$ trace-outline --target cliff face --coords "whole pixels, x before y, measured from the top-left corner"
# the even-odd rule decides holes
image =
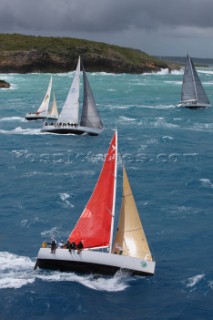
[[[15,72],[19,73],[42,72],[65,72],[76,69],[75,68],[79,54],[87,71],[100,71],[118,73],[140,73],[157,71],[163,68],[168,68],[167,64],[143,52],[138,50],[120,47],[91,41],[67,38],[37,37],[18,35],[10,35],[0,34],[0,72],[4,73]]]

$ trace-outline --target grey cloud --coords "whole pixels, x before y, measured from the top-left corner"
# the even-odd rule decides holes
[[[19,33],[35,35],[64,36],[81,38],[117,44],[123,46],[134,47],[150,53],[162,55],[186,53],[190,51],[200,53],[204,56],[212,56],[213,46],[211,41],[213,26],[212,12],[213,12],[213,0],[37,0],[0,0],[0,32],[7,33]]]
[[[204,28],[213,26],[212,12],[213,12],[213,0],[145,0],[107,0],[41,0],[36,2],[33,0],[14,0],[11,2],[7,0],[1,0],[0,7],[0,25],[1,31],[12,30],[15,32],[15,28],[28,30],[49,31],[53,30],[64,31],[109,32],[121,30],[126,30],[131,27],[135,27],[143,29],[155,29],[163,27],[170,27],[175,28],[179,26],[194,26]]]

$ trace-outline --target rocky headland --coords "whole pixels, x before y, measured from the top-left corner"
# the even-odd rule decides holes
[[[165,62],[151,56],[137,49],[125,48],[104,43],[72,38],[56,37],[50,37],[30,36],[15,34],[0,34],[0,73],[21,73],[44,72],[56,73],[59,72],[67,72],[75,69],[78,57],[80,55],[87,71],[92,72],[126,73],[138,74],[146,72],[155,72],[165,68],[171,67]]]

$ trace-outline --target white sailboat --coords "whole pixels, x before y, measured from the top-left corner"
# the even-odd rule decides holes
[[[91,135],[97,135],[103,131],[103,125],[97,109],[94,97],[84,68],[83,67],[84,91],[84,98],[83,102],[82,113],[80,121],[79,120],[79,113],[80,105],[79,101],[80,91],[80,68],[81,62],[79,57],[74,77],[68,94],[61,112],[59,115],[57,122],[50,124],[45,124],[40,131],[61,134],[75,134],[79,135],[85,133]]]
[[[29,120],[33,120],[48,119],[57,120],[58,116],[57,105],[54,106],[54,111],[49,113],[48,111],[50,100],[51,93],[52,87],[52,76],[51,76],[47,90],[47,91],[41,104],[36,112],[30,112],[26,114],[25,119]]]
[[[183,79],[182,87],[181,100],[177,105],[177,106],[182,107],[193,109],[198,108],[205,108],[211,106],[211,105],[199,77],[192,60],[187,54],[187,59],[186,61]]]
[[[42,269],[54,269],[62,271],[72,271],[88,273],[113,274],[120,269],[129,271],[133,274],[144,275],[154,275],[155,269],[155,264],[142,225],[134,199],[125,168],[123,168],[123,195],[119,221],[115,238],[113,242],[113,233],[115,213],[117,170],[117,151],[118,147],[117,140],[117,132],[115,132],[111,142],[99,177],[93,192],[87,204],[75,226],[68,238],[68,247],[58,248],[52,254],[50,248],[42,246],[38,253],[35,269],[38,267]],[[81,244],[81,250],[77,250],[74,244]]]

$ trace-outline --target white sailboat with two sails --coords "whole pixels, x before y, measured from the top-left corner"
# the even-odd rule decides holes
[[[80,91],[80,85],[81,61],[79,57],[73,80],[68,94],[60,114],[56,122],[51,124],[45,123],[41,130],[43,132],[62,134],[72,134],[79,135],[83,134],[96,135],[100,134],[103,130],[103,125],[99,114],[97,108],[93,94],[88,80],[87,75],[83,66],[83,84],[84,94],[82,112],[81,116],[79,121],[80,103],[79,104]]]
[[[117,132],[115,132],[110,144],[101,172],[91,196],[73,230],[68,238],[67,245],[63,248],[58,248],[52,253],[50,248],[44,245],[38,252],[35,268],[48,269],[54,269],[62,271],[71,271],[87,273],[109,274],[113,274],[120,269],[129,271],[134,274],[150,276],[154,274],[155,270],[155,264],[146,237],[131,189],[125,168],[123,166],[123,191],[122,202],[119,221],[115,238],[113,242],[113,234],[115,214],[117,171],[117,151],[118,147],[117,138]],[[81,244],[81,250],[77,250],[73,244]]]
[[[50,98],[52,89],[52,76],[51,76],[47,90],[47,91],[41,104],[37,110],[36,112],[30,112],[25,115],[25,119],[30,120],[45,120],[43,119],[57,120],[58,118],[58,110],[56,101],[55,94],[54,94],[52,106],[51,107],[49,111]]]

